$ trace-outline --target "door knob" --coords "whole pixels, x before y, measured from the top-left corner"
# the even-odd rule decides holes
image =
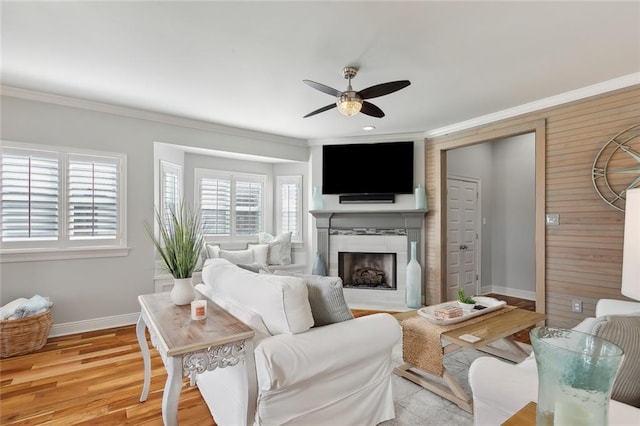
[[[460,248],[461,250],[465,250],[469,248],[465,245],[461,245]]]

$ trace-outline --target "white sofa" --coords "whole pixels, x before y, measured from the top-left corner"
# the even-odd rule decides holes
[[[468,377],[473,394],[474,414],[474,426],[493,426],[500,425],[530,401],[537,401],[538,381],[536,362],[533,354],[517,365],[508,364],[495,358],[485,357],[478,358],[471,364]],[[590,332],[597,318],[613,315],[640,315],[640,303],[606,299],[598,300],[596,308],[596,318],[587,318],[573,329],[584,332]],[[640,409],[611,399],[609,410],[609,425],[614,426],[635,426],[640,425]],[[632,363],[638,363],[638,359],[633,359]]]
[[[312,313],[307,284],[299,277],[258,274],[240,268],[223,259],[208,259],[203,270],[203,283],[196,286],[198,290],[255,330],[256,335],[254,352],[257,381],[257,398],[254,425],[374,425],[395,417],[391,384],[391,349],[400,339],[400,326],[394,318],[387,314],[377,314],[314,327],[314,317],[319,318],[318,313]],[[221,426],[245,424],[243,412],[248,394],[245,368],[227,367],[202,374],[197,377],[197,384],[216,422]]]

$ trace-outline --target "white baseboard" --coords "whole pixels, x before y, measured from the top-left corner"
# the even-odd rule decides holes
[[[98,318],[73,322],[54,324],[49,334],[49,337],[53,337],[79,333],[134,324],[136,323],[140,314],[137,311],[136,313],[132,313],[114,316]]]
[[[492,285],[488,287],[483,285],[482,289],[483,293],[496,293],[507,296],[520,298],[523,299],[536,301],[536,293],[529,291],[516,289],[505,287]]]

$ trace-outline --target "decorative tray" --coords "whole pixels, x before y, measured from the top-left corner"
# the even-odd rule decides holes
[[[500,309],[506,305],[506,302],[494,298],[481,296],[474,296],[473,298],[476,302],[476,308],[469,310],[463,310],[463,315],[459,317],[444,319],[439,319],[434,316],[435,310],[441,307],[452,305],[458,306],[458,301],[451,301],[443,303],[437,305],[429,306],[419,309],[417,313],[431,322],[440,325],[445,325],[454,324],[463,321]],[[482,309],[477,309],[478,305],[486,307]]]

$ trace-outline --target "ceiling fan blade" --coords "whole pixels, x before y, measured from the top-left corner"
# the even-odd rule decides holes
[[[338,97],[340,96],[342,92],[341,92],[336,89],[330,87],[323,84],[319,83],[309,80],[304,80],[302,81],[311,87],[322,92],[333,96]]]
[[[371,103],[366,101],[363,101],[362,108],[360,112],[367,115],[379,118],[381,118],[385,116],[384,112],[378,107]]]
[[[410,85],[410,81],[406,80],[402,80],[400,81],[396,81],[384,83],[372,86],[364,89],[358,92],[359,96],[363,99],[369,99],[389,94],[395,92],[404,88]]]
[[[303,118],[306,118],[331,109],[336,107],[336,104],[334,103],[328,105],[311,112],[304,116]]]

